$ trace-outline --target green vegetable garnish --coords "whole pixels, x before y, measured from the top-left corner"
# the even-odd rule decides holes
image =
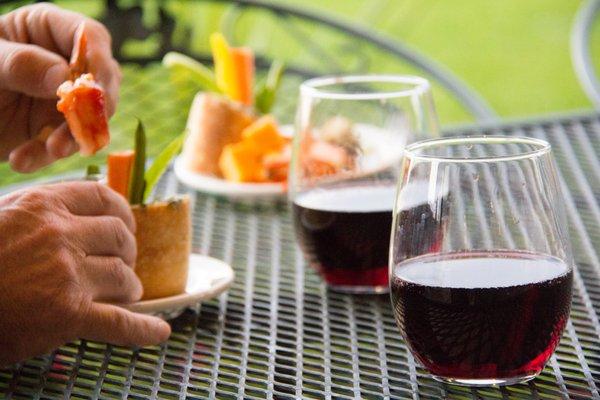
[[[135,134],[135,156],[129,182],[129,201],[131,205],[143,203],[145,187],[145,181],[144,177],[146,157],[146,137],[144,127],[141,121],[138,118],[138,125]]]
[[[163,57],[162,64],[175,72],[180,71],[184,71],[189,72],[194,80],[205,90],[220,93],[222,92],[217,85],[215,77],[211,70],[196,60],[183,54],[175,52],[169,52]]]
[[[181,148],[186,135],[186,131],[170,142],[158,156],[154,160],[152,164],[145,174],[145,189],[143,197],[143,201],[145,202],[151,193],[154,187],[168,166],[172,158],[178,153]]]
[[[145,168],[146,160],[146,136],[144,127],[142,122],[138,118],[138,125],[135,134],[135,155],[129,181],[129,203],[133,205],[136,204],[144,204],[152,192],[153,188],[160,179],[172,159],[180,151],[187,132],[185,132],[179,135],[168,144],[154,160],[148,169]]]
[[[281,79],[285,68],[284,64],[278,60],[274,60],[269,69],[267,77],[263,85],[259,88],[255,97],[255,106],[258,111],[264,114],[269,113],[275,101],[276,93],[281,83]]]
[[[86,169],[86,178],[94,178],[95,175],[99,175],[100,174],[100,170],[99,166],[95,165],[91,164],[93,165],[88,165]]]

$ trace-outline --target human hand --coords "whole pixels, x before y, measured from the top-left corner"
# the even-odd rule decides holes
[[[123,197],[105,186],[94,182],[73,182],[22,190],[0,198],[0,230],[2,237],[0,244],[0,350],[0,365],[12,363],[47,352],[67,342],[80,338],[128,346],[141,346],[160,343],[170,336],[170,326],[159,318],[133,313],[110,303],[126,303],[138,300],[142,294],[142,287],[132,268],[136,257],[136,244],[134,234],[134,220],[129,206]]]
[[[0,160],[9,159],[12,169],[21,172],[32,172],[59,159],[73,154],[78,148],[62,116],[56,109],[57,98],[56,93],[57,87],[69,77],[68,61],[74,48],[74,38],[77,28],[85,21],[88,44],[85,57],[91,73],[105,90],[108,115],[112,116],[116,107],[121,76],[118,64],[112,57],[110,34],[102,24],[85,16],[59,8],[50,4],[37,4],[20,8],[0,17],[0,122]]]

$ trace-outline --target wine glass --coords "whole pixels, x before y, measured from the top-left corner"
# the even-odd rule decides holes
[[[437,139],[414,143],[406,148],[395,206],[390,257],[390,286],[392,303],[398,326],[413,355],[437,379],[445,382],[477,386],[514,384],[529,380],[539,374],[557,346],[569,315],[572,285],[573,261],[561,193],[550,145],[545,141],[523,137],[479,136]]]
[[[438,126],[428,81],[422,78],[405,76],[344,76],[312,79],[301,84],[290,176],[289,196],[292,204],[297,238],[310,265],[318,271],[331,289],[349,292],[386,292],[388,288],[388,259],[393,205],[397,177],[405,145],[419,139],[437,136]]]

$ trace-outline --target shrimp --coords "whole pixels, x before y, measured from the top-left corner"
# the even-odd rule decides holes
[[[59,86],[57,93],[59,100],[56,107],[65,117],[71,133],[78,144],[82,155],[92,155],[109,144],[110,140],[104,90],[95,80],[93,74],[89,73],[86,57],[87,37],[85,33],[85,24],[83,23],[78,27],[75,37],[75,44],[69,65],[71,72],[70,79]]]

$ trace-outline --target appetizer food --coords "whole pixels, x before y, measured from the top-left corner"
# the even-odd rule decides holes
[[[177,53],[170,53],[165,56],[164,64],[173,69],[184,68],[192,72],[196,79],[209,92],[198,92],[190,109],[187,126],[188,133],[184,146],[182,156],[183,162],[188,170],[201,174],[210,175],[234,182],[262,183],[267,182],[285,182],[287,178],[287,171],[290,160],[289,139],[280,133],[276,120],[268,114],[273,104],[283,71],[283,65],[277,61],[273,63],[266,79],[255,93],[254,89],[255,75],[254,53],[250,48],[231,48],[221,33],[215,33],[209,38],[215,67],[215,75],[208,69],[194,60]]]
[[[231,47],[220,33],[213,33],[209,39],[215,68],[214,73],[203,65],[184,55],[177,53],[168,53],[162,63],[176,72],[188,71],[206,91],[196,95],[190,108],[187,125],[188,134],[183,147],[182,158],[185,168],[196,173],[218,177],[230,182],[251,183],[276,183],[286,184],[291,157],[290,138],[281,134],[276,120],[269,112],[274,103],[283,72],[283,65],[276,61],[272,64],[266,79],[254,94],[255,68],[252,49]],[[303,142],[302,164],[308,176],[319,177],[353,169],[360,146],[350,121],[342,117],[335,117],[306,133],[311,139]]]
[[[285,181],[287,177],[287,167],[289,163],[290,153],[287,149],[289,145],[289,140],[279,134],[275,119],[268,115],[259,119],[244,129],[241,133],[241,140],[225,146],[219,159],[219,167],[224,178],[231,181],[240,182],[272,182]],[[276,158],[280,160],[279,164],[275,163]],[[285,172],[281,170],[282,166]]]
[[[100,85],[95,81],[93,74],[87,73],[88,67],[85,57],[87,44],[87,38],[85,32],[85,24],[81,23],[75,35],[75,47],[70,62],[71,78],[59,86],[57,93],[59,100],[56,107],[65,117],[71,133],[78,144],[82,155],[92,155],[109,144],[110,140],[105,102],[104,91]]]
[[[136,239],[138,252],[135,271],[142,283],[144,289],[143,300],[152,299],[184,293],[187,281],[189,257],[191,248],[191,233],[189,196],[175,199],[147,204],[132,205],[132,211],[136,221]]]
[[[189,256],[191,249],[191,228],[189,199],[187,196],[161,201],[147,202],[154,186],[164,172],[173,156],[180,150],[183,140],[183,134],[176,138],[156,157],[152,165],[146,170],[146,156],[145,152],[146,140],[143,124],[139,122],[135,137],[135,150],[131,150],[109,154],[107,164],[107,182],[110,187],[128,199],[137,224],[136,239],[138,251],[135,270],[142,283],[144,290],[143,300],[175,295],[184,292],[187,280]]]
[[[304,170],[302,174],[315,178],[336,174],[343,171],[352,171],[356,163],[356,157],[362,149],[355,133],[352,123],[348,119],[338,116],[325,121],[320,127],[305,131],[306,138],[302,143],[303,147],[300,152],[301,164]]]
[[[250,112],[239,104],[228,100],[224,97],[210,93],[203,92],[196,94],[189,113],[187,125],[188,134],[183,149],[182,156],[187,167],[192,171],[209,175],[222,176],[219,167],[219,159],[225,146],[240,140],[242,130],[252,123],[255,118]]]

